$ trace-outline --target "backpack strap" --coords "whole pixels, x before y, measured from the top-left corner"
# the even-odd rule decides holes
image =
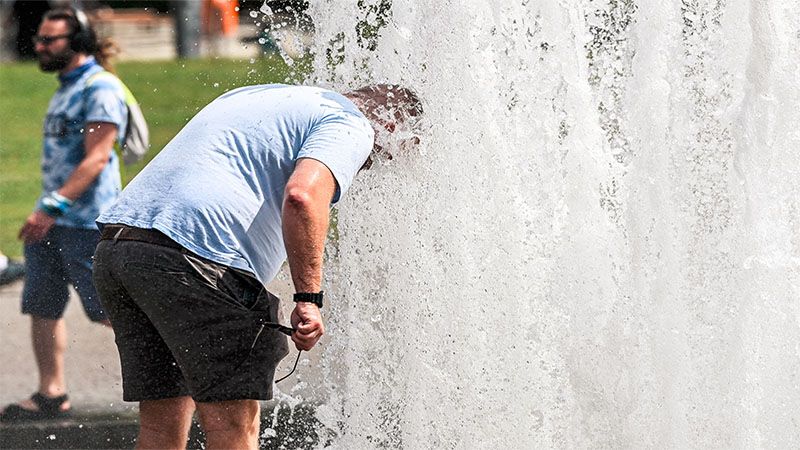
[[[89,87],[98,80],[104,78],[110,81],[113,79],[118,85],[122,87],[125,98],[124,102],[127,108],[128,118],[123,141],[118,137],[115,147],[121,154],[125,164],[132,164],[141,160],[150,148],[149,139],[149,132],[147,124],[141,109],[137,101],[129,89],[120,79],[110,72],[103,70],[88,76],[84,89]]]
[[[119,83],[123,90],[125,97],[124,102],[125,100],[126,105],[137,105],[138,103],[132,93],[129,89],[118,77],[111,73],[105,70],[103,70],[89,76],[86,82],[85,87],[86,88],[90,87],[93,83],[99,79],[113,80]]]

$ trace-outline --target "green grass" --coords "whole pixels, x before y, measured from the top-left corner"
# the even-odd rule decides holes
[[[287,66],[278,57],[269,57],[250,61],[216,59],[157,62],[121,62],[117,67],[118,74],[134,94],[141,105],[149,126],[152,148],[144,162],[122,168],[123,185],[131,180],[138,172],[180,129],[197,111],[223,92],[244,85],[279,82],[297,82],[302,80],[307,64],[295,70]],[[16,237],[18,230],[32,209],[41,189],[40,159],[42,142],[41,129],[48,102],[58,85],[54,74],[41,73],[35,63],[0,64],[0,251],[12,257],[20,257],[22,248]]]

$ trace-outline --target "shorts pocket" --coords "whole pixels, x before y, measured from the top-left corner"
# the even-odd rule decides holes
[[[240,307],[247,310],[253,310],[259,304],[260,294],[264,289],[258,282],[253,279],[232,269],[227,268],[223,269],[218,281],[217,287],[219,291],[234,301]]]
[[[123,268],[127,271],[132,272],[130,271],[142,272],[155,275],[159,277],[164,277],[186,286],[191,286],[190,279],[190,274],[186,271],[163,267],[153,264],[136,261],[130,261],[123,264]]]
[[[199,258],[190,254],[186,254],[182,254],[184,262],[193,270],[195,277],[196,277],[203,281],[209,286],[213,288],[218,288],[219,281],[221,277],[222,268],[214,263]]]

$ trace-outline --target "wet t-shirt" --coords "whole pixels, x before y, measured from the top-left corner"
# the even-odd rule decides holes
[[[353,178],[368,156],[373,146],[373,131],[368,121],[353,103],[338,93],[315,87],[278,85],[260,85],[240,88],[222,95],[200,111],[124,190],[116,204],[98,219],[99,224],[120,223],[143,228],[157,229],[194,253],[218,263],[253,273],[264,285],[273,278],[286,258],[281,223],[281,210],[285,186],[299,158],[310,158],[320,161],[329,168],[338,185],[333,201],[337,201],[350,185]]]
[[[50,101],[43,128],[43,151],[41,165],[43,180],[43,194],[60,189],[85,157],[84,139],[87,133],[86,124],[92,122],[110,123],[117,126],[118,140],[122,143],[127,122],[127,109],[124,90],[116,77],[101,77],[87,86],[87,79],[104,70],[91,56],[86,63],[64,75],[59,76],[60,86]],[[64,215],[57,218],[56,224],[68,227],[94,229],[97,217],[115,201],[121,189],[118,157],[111,151],[110,160],[95,180]]]

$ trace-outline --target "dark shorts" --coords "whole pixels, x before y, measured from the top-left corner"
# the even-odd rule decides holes
[[[182,248],[156,231],[152,231],[158,244],[120,238],[116,240],[104,239],[98,244],[95,256],[94,280],[113,327],[121,361],[123,384],[123,400],[128,401],[154,400],[189,395],[196,401],[207,402],[248,399],[267,400],[271,398],[274,373],[278,363],[288,352],[287,336],[273,329],[263,327],[264,322],[278,323],[279,300],[264,289],[258,281],[244,273],[202,258]]]
[[[42,240],[24,247],[26,274],[22,297],[22,313],[53,320],[60,319],[63,315],[70,296],[68,285],[72,284],[78,293],[87,316],[93,321],[101,321],[107,319],[92,281],[92,260],[95,248],[100,238],[99,230],[73,228],[54,226]]]

